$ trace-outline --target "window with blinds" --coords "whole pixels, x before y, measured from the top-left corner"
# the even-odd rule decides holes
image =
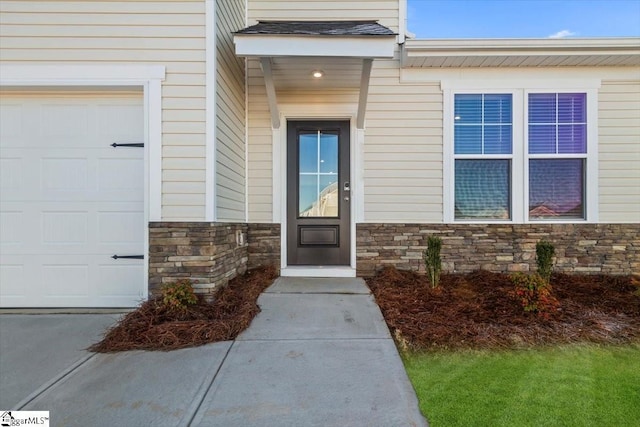
[[[451,130],[451,150],[445,165],[450,177],[452,204],[445,211],[445,217],[457,221],[567,221],[587,219],[587,194],[590,194],[592,219],[597,184],[586,175],[593,159],[590,152],[587,93],[557,92],[528,92],[523,89],[515,89],[506,93],[452,93]]]
[[[454,141],[455,197],[454,219],[509,219],[511,215],[511,181],[513,125],[512,118],[512,94],[456,94],[454,100]]]
[[[528,154],[529,220],[549,219],[576,218],[585,218],[585,169],[587,146],[586,93],[529,93],[528,98]]]

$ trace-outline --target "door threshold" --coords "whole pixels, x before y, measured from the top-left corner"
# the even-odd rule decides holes
[[[281,268],[280,275],[284,277],[356,277],[356,269],[348,266],[290,266]]]

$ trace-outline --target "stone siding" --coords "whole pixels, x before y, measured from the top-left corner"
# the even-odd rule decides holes
[[[185,278],[198,282],[193,285],[197,293],[211,294],[216,286],[223,285],[235,276],[246,273],[248,260],[247,224],[192,222],[151,222],[149,226],[149,291],[156,294],[162,284]]]
[[[248,225],[248,267],[251,268],[264,265],[274,265],[279,272],[280,264],[280,258],[281,247],[280,243],[281,237],[281,228],[279,224],[252,223]]]
[[[533,224],[519,225],[497,224],[395,224],[365,223],[357,225],[357,276],[371,276],[385,265],[394,265],[398,268],[425,272],[422,253],[426,249],[428,235],[440,236],[443,241],[441,255],[444,272],[468,272],[481,269],[497,272],[526,271],[536,271],[535,247],[537,242],[544,239],[555,245],[556,253],[554,271],[568,273],[591,274],[636,274],[640,272],[640,224]]]

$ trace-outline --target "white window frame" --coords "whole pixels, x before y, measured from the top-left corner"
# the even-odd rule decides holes
[[[443,97],[443,219],[445,223],[467,224],[482,223],[528,224],[533,223],[598,223],[598,217],[598,89],[600,85],[600,79],[553,80],[506,80],[497,86],[496,81],[446,80],[441,81]],[[585,219],[575,219],[570,218],[534,220],[529,219],[529,183],[528,166],[530,157],[528,153],[528,93],[585,93],[587,105],[587,155],[567,155],[567,157],[586,158],[585,173]],[[465,158],[465,155],[454,155],[454,99],[456,94],[508,94],[512,94],[513,144],[511,166],[511,219],[501,219],[455,220],[455,159]],[[506,158],[503,154],[494,158]],[[481,156],[488,159],[495,156]],[[479,157],[472,155],[468,158]]]
[[[597,89],[571,91],[565,90],[545,90],[538,89],[534,90],[525,90],[524,103],[524,117],[528,118],[529,94],[545,93],[550,94],[573,93],[586,93],[586,135],[587,139],[586,154],[529,154],[528,144],[529,140],[528,130],[529,132],[528,119],[524,122],[524,193],[524,211],[527,223],[556,223],[597,222],[598,208],[598,188],[597,123]],[[530,220],[529,215],[529,164],[531,159],[584,159],[585,163],[584,178],[584,218],[542,219]]]

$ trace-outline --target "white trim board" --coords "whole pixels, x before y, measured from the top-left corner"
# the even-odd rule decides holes
[[[321,36],[277,35],[235,34],[234,39],[236,56],[259,57],[274,57],[281,56],[285,57],[296,56],[331,57],[374,58],[393,58],[396,45],[396,35],[380,36]]]
[[[217,116],[217,57],[216,36],[217,14],[214,0],[206,0],[205,7],[205,18],[206,23],[205,34],[205,42],[206,46],[205,61],[206,73],[205,82],[206,86],[205,110],[206,114],[205,129],[205,221],[214,223],[217,219],[216,194],[217,157],[216,146]]]
[[[166,72],[164,66],[154,65],[30,65],[6,64],[8,65],[0,65],[0,85],[31,85],[38,86],[55,84],[60,86],[71,85],[114,85],[116,81],[121,85],[133,84],[153,80],[164,80]]]
[[[284,277],[329,277],[333,278],[340,277],[356,277],[356,269],[352,267],[342,267],[322,266],[300,267],[287,267],[281,268],[280,275]]]

